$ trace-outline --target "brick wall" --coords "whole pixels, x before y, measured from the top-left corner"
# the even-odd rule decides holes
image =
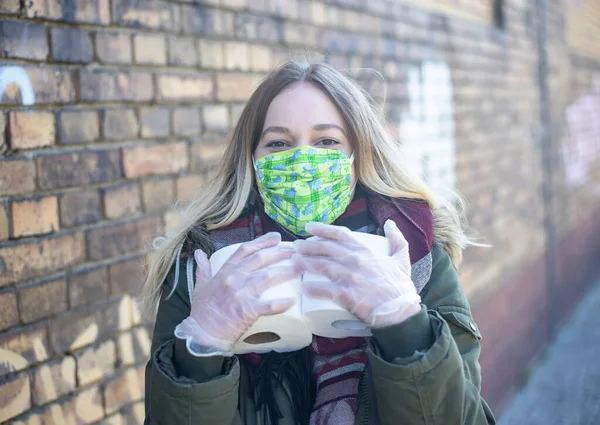
[[[148,355],[151,327],[141,322],[132,297],[143,281],[142,261],[152,235],[177,221],[170,208],[177,199],[185,203],[204,182],[223,150],[226,135],[252,89],[274,64],[305,47],[327,52],[327,61],[352,73],[377,98],[385,93],[381,81],[364,68],[381,69],[386,79],[386,110],[392,125],[419,169],[438,190],[458,189],[470,200],[470,223],[493,248],[468,250],[461,278],[484,336],[483,354],[484,394],[498,410],[539,348],[547,342],[550,328],[568,313],[596,269],[593,259],[599,252],[598,199],[600,123],[600,63],[596,54],[571,35],[582,30],[559,0],[548,0],[548,91],[551,99],[550,122],[541,115],[536,3],[532,0],[449,2],[262,0],[101,0],[93,2],[82,0],[0,0],[0,300],[0,423],[121,424],[143,422],[143,367]],[[493,9],[503,2],[504,29],[498,28]]]

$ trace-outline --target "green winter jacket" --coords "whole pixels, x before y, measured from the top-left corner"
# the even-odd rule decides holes
[[[401,324],[374,330],[369,342],[367,367],[361,380],[356,424],[433,425],[475,425],[496,424],[494,416],[480,394],[481,375],[478,361],[481,335],[472,318],[468,301],[460,285],[449,256],[441,246],[434,246],[432,252],[432,273],[429,281],[421,293],[422,311]],[[261,425],[261,419],[256,412],[250,394],[248,374],[243,365],[234,357],[196,358],[188,353],[184,342],[175,338],[173,334],[176,326],[190,314],[190,303],[185,273],[182,273],[173,296],[165,301],[172,288],[174,275],[172,270],[165,282],[155,324],[150,359],[146,368],[146,425]],[[285,417],[280,421],[280,425],[293,425],[291,406],[282,389],[276,398]]]

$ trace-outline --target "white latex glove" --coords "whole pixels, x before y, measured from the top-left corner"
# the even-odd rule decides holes
[[[205,253],[200,250],[195,251],[195,257],[198,264],[196,275],[196,282],[192,298],[190,316],[175,328],[175,337],[186,340],[188,350],[192,355],[205,357],[218,355],[231,356],[234,345],[250,326],[254,324],[259,317],[283,313],[295,304],[295,298],[261,301],[259,296],[266,290],[277,285],[300,276],[302,270],[295,264],[276,266],[272,265],[292,257],[295,252],[294,247],[279,245],[281,238],[280,233],[269,233],[261,237],[241,245],[213,278],[210,264]]]
[[[308,296],[333,300],[363,321],[372,328],[383,327],[400,323],[419,312],[421,300],[411,279],[411,268],[408,243],[393,221],[389,220],[384,225],[384,231],[391,247],[391,255],[385,256],[376,253],[358,239],[352,231],[345,227],[313,223],[307,224],[306,229],[310,234],[318,237],[294,241],[298,252],[293,259],[309,272],[326,276],[332,282],[303,282],[303,293]]]

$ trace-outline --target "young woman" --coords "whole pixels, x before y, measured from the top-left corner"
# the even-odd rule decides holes
[[[460,226],[461,218],[453,206],[436,196],[404,167],[401,146],[390,135],[375,103],[352,81],[328,65],[288,62],[269,75],[253,93],[237,124],[217,178],[188,208],[184,229],[157,244],[144,288],[147,311],[157,312],[150,359],[146,369],[146,424],[260,425],[329,424],[476,425],[496,423],[480,392],[480,334],[472,319],[469,305],[455,273],[464,247],[469,243]],[[314,337],[311,345],[293,352],[233,355],[232,346],[260,316],[282,313],[292,306],[293,299],[261,301],[261,292],[307,271],[327,276],[331,282],[302,282],[305,294],[335,301],[371,327],[372,337],[336,339]],[[391,246],[390,256],[378,256],[355,236],[360,232],[385,235]],[[213,277],[208,258],[216,250],[235,243],[244,243]]]

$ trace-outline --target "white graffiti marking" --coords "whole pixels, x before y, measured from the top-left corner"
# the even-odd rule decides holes
[[[8,86],[14,83],[19,87],[23,105],[33,105],[35,102],[35,95],[31,81],[26,71],[21,66],[7,66],[5,67],[0,67],[0,99]]]

